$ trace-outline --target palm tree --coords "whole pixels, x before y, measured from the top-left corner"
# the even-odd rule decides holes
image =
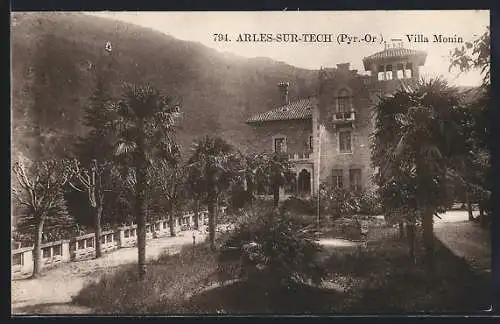
[[[170,160],[178,150],[175,138],[175,120],[179,112],[179,107],[171,102],[169,98],[150,85],[138,86],[131,84],[124,84],[123,99],[113,105],[114,119],[114,127],[118,135],[115,154],[122,157],[121,164],[133,169],[135,174],[135,192],[136,196],[135,213],[138,235],[138,256],[139,278],[143,279],[146,272],[145,256],[146,230],[145,226],[147,211],[148,168],[155,159],[165,159]]]
[[[385,203],[394,206],[405,204],[411,209],[415,210],[417,217],[422,218],[424,245],[428,263],[433,269],[434,251],[433,218],[438,212],[447,208],[449,203],[447,185],[448,176],[451,158],[457,154],[463,144],[458,135],[458,127],[454,113],[455,109],[459,106],[459,99],[456,89],[449,87],[446,82],[441,79],[427,81],[421,80],[414,91],[402,89],[389,98],[384,98],[376,107],[377,115],[374,136],[373,156],[374,166],[380,167],[378,179]],[[400,185],[409,188],[403,193],[400,187],[399,196],[394,193],[394,189]]]
[[[259,183],[270,189],[273,195],[273,206],[278,208],[280,196],[280,188],[291,180],[294,176],[291,170],[291,166],[286,156],[279,153],[274,153],[270,154],[258,154],[252,157],[248,166],[247,174],[251,177],[253,184]]]
[[[204,193],[197,196],[200,197],[204,196],[207,202],[209,217],[209,234],[210,248],[215,251],[216,210],[218,206],[220,196],[230,185],[236,179],[236,175],[239,171],[238,159],[233,147],[221,138],[206,136],[196,141],[193,145],[193,152],[188,162],[187,166],[189,175],[188,177],[195,187],[196,193]]]

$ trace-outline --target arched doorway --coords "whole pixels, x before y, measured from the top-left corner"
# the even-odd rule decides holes
[[[311,192],[311,175],[309,171],[305,169],[302,169],[298,177],[298,194],[301,195],[309,195]]]

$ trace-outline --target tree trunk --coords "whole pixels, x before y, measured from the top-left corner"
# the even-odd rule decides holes
[[[219,202],[219,198],[217,195],[216,199],[215,208],[214,227],[216,230],[218,225],[220,220],[219,217],[220,209]]]
[[[415,224],[411,223],[407,223],[407,228],[406,226],[407,234],[407,239],[409,251],[409,256],[412,263],[415,263]]]
[[[474,219],[473,214],[472,205],[470,201],[469,192],[468,188],[466,186],[465,191],[465,196],[467,208],[468,214],[468,219],[469,221],[473,221]]]
[[[400,220],[398,224],[399,226],[399,237],[400,239],[404,239],[405,237],[404,225],[404,221],[402,220]]]
[[[37,278],[40,273],[42,265],[42,253],[41,249],[43,233],[44,220],[43,217],[37,225],[37,230],[34,247],[33,252],[33,269],[32,278]]]
[[[273,205],[275,208],[279,206],[279,197],[280,199],[279,192],[279,185],[273,185]]]
[[[101,241],[101,231],[102,233],[101,224],[102,214],[103,208],[102,203],[101,204],[100,202],[96,208],[95,229],[95,244],[96,252],[95,256],[96,258],[100,258],[102,254]]]
[[[422,220],[423,228],[423,240],[425,252],[426,260],[429,270],[434,271],[434,248],[435,244],[434,240],[433,223],[433,211],[428,208],[424,208],[423,216]]]
[[[175,226],[175,218],[173,213],[171,212],[169,212],[169,221],[170,236],[174,237],[175,235],[176,237]]]
[[[487,223],[484,211],[484,208],[481,204],[480,206],[479,213],[479,219],[481,227],[485,228],[487,227]]]
[[[209,227],[209,235],[210,249],[215,252],[215,203],[211,200],[208,204]]]
[[[195,200],[194,217],[194,229],[197,230],[199,229],[199,200]]]
[[[144,133],[141,133],[137,138],[137,146],[136,179],[136,211],[137,233],[138,257],[138,269],[139,279],[144,279],[146,272],[146,226],[147,202],[146,197],[147,175],[147,169],[145,155],[145,150]],[[139,121],[139,129],[143,132],[144,128],[143,121]]]

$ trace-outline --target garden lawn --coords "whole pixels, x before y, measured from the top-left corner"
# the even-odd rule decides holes
[[[83,289],[75,299],[75,303],[92,308],[96,313],[117,314],[144,314],[215,313],[238,314],[275,313],[284,314],[313,313],[317,314],[340,313],[356,314],[377,313],[472,313],[489,308],[491,278],[471,271],[467,263],[453,254],[436,240],[436,270],[433,276],[428,274],[422,261],[422,251],[417,250],[417,264],[410,262],[405,242],[394,238],[397,229],[379,227],[369,235],[376,239],[370,240],[367,245],[340,249],[330,248],[321,254],[328,272],[327,280],[345,288],[345,292],[316,288],[300,284],[280,290],[265,292],[262,288],[243,281],[234,282],[201,292],[200,288],[235,277],[234,273],[220,279],[218,268],[217,256],[204,245],[184,248],[179,255],[165,256],[149,264],[146,279],[142,282],[137,282],[136,265],[131,265],[121,269],[117,273]]]
[[[80,305],[92,308],[94,313],[101,314],[137,314],[174,313],[184,312],[186,299],[201,287],[218,281],[216,255],[208,249],[207,243],[198,245],[183,247],[179,254],[171,255],[162,255],[156,260],[148,262],[146,276],[143,281],[138,281],[137,264],[127,264],[113,274],[105,276],[98,281],[83,288],[78,295],[74,297],[73,302]]]
[[[421,248],[421,233],[417,239],[417,260],[414,265],[409,259],[407,246],[403,240],[387,238],[381,241],[369,242],[367,249],[346,251],[332,254],[329,260],[325,261],[328,268],[334,270],[336,277],[349,278],[349,282],[353,283],[341,303],[332,306],[331,312],[380,314],[395,313],[412,313],[416,314],[427,313],[463,314],[480,313],[490,307],[492,292],[492,279],[490,274],[474,272],[465,260],[456,256],[437,239],[435,253],[436,265],[434,274],[429,274],[423,261],[424,253]]]

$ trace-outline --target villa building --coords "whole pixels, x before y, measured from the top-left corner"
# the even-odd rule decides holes
[[[283,188],[282,194],[295,194],[303,196],[315,195],[319,190],[320,183],[328,183],[339,187],[357,189],[366,189],[372,186],[371,177],[374,172],[371,166],[371,157],[370,138],[374,126],[373,109],[380,97],[392,93],[402,86],[412,86],[419,79],[419,68],[424,65],[427,56],[426,52],[398,47],[390,47],[363,59],[364,69],[370,74],[361,75],[355,70],[351,70],[349,63],[337,64],[336,68],[319,70],[319,88],[315,97],[305,98],[290,102],[288,98],[288,82],[281,82],[278,86],[282,106],[250,117],[245,123],[254,130],[256,140],[252,149],[257,153],[280,152],[288,155],[294,166],[296,181],[292,188]]]

